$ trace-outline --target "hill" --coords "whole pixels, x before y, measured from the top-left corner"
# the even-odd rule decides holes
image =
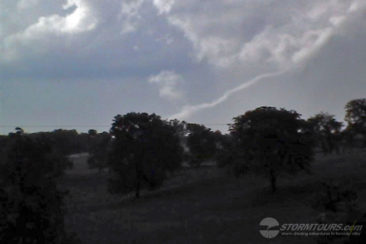
[[[107,193],[107,174],[87,169],[86,161],[87,155],[74,156],[75,169],[66,174],[63,185],[71,191],[67,199],[68,213],[66,219],[66,224],[68,229],[78,234],[83,243],[93,244],[100,243],[252,243],[317,243],[312,238],[278,237],[269,241],[259,234],[259,222],[265,217],[273,217],[282,222],[315,222],[321,212],[313,207],[321,189],[322,182],[331,182],[350,186],[358,195],[358,204],[362,211],[366,211],[366,150],[344,154],[326,156],[318,155],[315,161],[310,174],[301,174],[279,181],[279,189],[277,193],[271,193],[266,179],[251,175],[238,179],[232,177],[221,170],[214,167],[203,167],[199,169],[186,169],[179,172],[164,184],[160,190],[152,192],[143,192],[141,199],[135,201],[131,195],[121,196],[115,196]]]

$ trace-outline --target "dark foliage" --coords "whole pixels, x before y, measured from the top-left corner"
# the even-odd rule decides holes
[[[89,153],[90,155],[88,159],[88,163],[91,169],[92,168],[96,168],[100,171],[107,167],[108,165],[107,160],[108,162],[108,155],[110,148],[111,138],[110,134],[106,132],[100,133],[99,134],[95,131],[89,131],[88,136],[89,134]]]
[[[358,140],[360,146],[366,146],[366,100],[365,98],[363,99],[358,99],[352,100],[347,103],[345,107],[346,111],[345,120],[347,123],[347,130],[348,134],[352,139],[353,141]]]
[[[218,147],[218,139],[221,134],[214,132],[202,125],[189,123],[186,128],[187,132],[186,144],[188,149],[188,162],[193,166],[197,167],[202,163],[209,160],[215,160],[216,154]]]
[[[339,152],[339,148],[341,141],[342,137],[341,132],[342,127],[342,123],[337,121],[334,116],[326,113],[319,113],[312,117],[307,120],[310,130],[313,135],[317,146],[326,154],[334,152],[334,151]]]
[[[176,131],[176,127],[165,121],[155,114],[139,113],[129,113],[123,116],[117,115],[114,119],[110,133],[112,137],[111,148],[109,159],[109,166],[113,175],[110,181],[109,188],[111,192],[128,192],[135,191],[137,199],[140,195],[140,188],[147,186],[152,189],[161,185],[166,176],[166,172],[177,170],[181,165],[183,151],[178,135]]]
[[[224,167],[229,170],[229,174],[233,174],[237,177],[245,174],[249,169],[247,164],[243,163],[244,154],[244,150],[241,150],[240,146],[236,143],[234,138],[231,134],[221,135],[221,137],[219,140],[219,146],[216,154],[216,158],[218,167],[222,168]]]
[[[17,132],[9,135],[6,145],[1,149],[0,176],[0,243],[18,243],[58,244],[75,243],[75,239],[66,234],[64,227],[64,215],[63,200],[65,193],[59,190],[57,186],[57,179],[62,175],[64,170],[67,166],[67,160],[55,152],[47,141],[25,135],[22,130],[17,130]]]
[[[234,124],[231,125],[230,132],[233,138],[236,150],[238,150],[235,166],[240,172],[247,168],[263,174],[269,178],[273,192],[276,191],[276,183],[278,175],[285,173],[295,173],[301,170],[308,170],[309,164],[313,158],[313,144],[311,139],[306,130],[306,123],[300,119],[300,115],[294,111],[288,111],[284,109],[277,109],[273,107],[262,107],[249,111],[242,115],[234,118]]]
[[[358,196],[355,190],[350,186],[346,184],[336,184],[332,182],[324,182],[315,197],[314,208],[321,211],[317,221],[321,223],[342,223],[350,225],[362,225],[364,229],[366,225],[365,219],[366,215],[361,212],[358,205]],[[360,235],[346,237],[341,235],[339,236],[322,236],[317,239],[317,243],[321,244],[340,243],[345,243],[349,244],[354,243],[365,243],[365,233],[363,229]]]
[[[329,211],[335,213],[339,212],[350,211],[356,209],[357,207],[356,203],[358,198],[357,193],[350,188],[334,184],[324,183],[323,182],[322,187],[315,206],[317,208],[324,211]]]
[[[87,133],[79,133],[75,130],[68,130],[58,129],[51,132],[41,132],[29,134],[29,136],[34,138],[38,137],[48,141],[51,144],[55,151],[57,151],[63,155],[67,155],[80,153],[89,152],[95,148],[95,144],[99,143],[100,137],[97,135],[102,135],[107,134],[106,132],[98,134],[95,130],[91,130]]]

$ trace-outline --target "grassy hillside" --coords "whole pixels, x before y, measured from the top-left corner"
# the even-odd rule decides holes
[[[64,180],[64,186],[71,190],[67,202],[69,211],[66,220],[68,229],[77,233],[82,241],[89,244],[100,243],[248,243],[316,243],[311,238],[278,237],[272,240],[266,240],[259,233],[259,222],[265,217],[271,216],[282,222],[315,222],[320,212],[312,207],[319,193],[323,181],[330,181],[350,185],[358,194],[358,203],[362,211],[366,211],[366,151],[357,151],[347,154],[324,156],[319,155],[313,165],[311,174],[301,174],[280,180],[278,193],[271,193],[266,179],[257,176],[249,175],[240,179],[236,179],[213,167],[207,167],[196,170],[192,169],[187,169],[180,172],[165,183],[163,188],[154,192],[143,192],[140,200],[134,200],[132,196],[116,196],[108,194],[106,186],[107,178],[106,174],[87,169],[86,160],[86,155],[72,158],[76,165],[75,169],[68,172]]]

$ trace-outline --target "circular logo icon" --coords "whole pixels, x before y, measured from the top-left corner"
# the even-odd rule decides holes
[[[260,223],[259,222],[260,228],[260,230],[259,231],[262,236],[267,239],[272,239],[276,237],[279,233],[279,222],[275,219],[271,217],[267,217],[263,219],[262,219]]]

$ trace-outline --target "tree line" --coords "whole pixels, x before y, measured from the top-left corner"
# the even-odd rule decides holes
[[[315,153],[340,153],[353,148],[366,146],[366,99],[356,99],[346,103],[346,127],[332,115],[322,112],[306,120],[296,111],[272,107],[260,107],[233,118],[233,123],[229,125],[229,133],[225,134],[210,129],[202,125],[175,120],[165,120],[156,114],[140,113],[130,113],[115,116],[110,131],[101,133],[94,130],[79,134],[74,130],[60,130],[27,134],[20,128],[6,136],[0,136],[0,242],[15,243],[64,243],[77,242],[71,235],[65,232],[63,224],[63,203],[64,193],[57,187],[57,181],[63,174],[66,168],[72,166],[66,156],[73,153],[90,152],[88,162],[91,168],[108,169],[109,179],[108,187],[110,192],[119,194],[133,192],[138,199],[142,189],[157,189],[170,174],[186,165],[197,167],[208,161],[216,162],[219,167],[228,168],[234,175],[239,176],[251,171],[260,174],[267,178],[272,190],[276,192],[278,178],[286,174],[294,174],[301,171],[308,171]]]

